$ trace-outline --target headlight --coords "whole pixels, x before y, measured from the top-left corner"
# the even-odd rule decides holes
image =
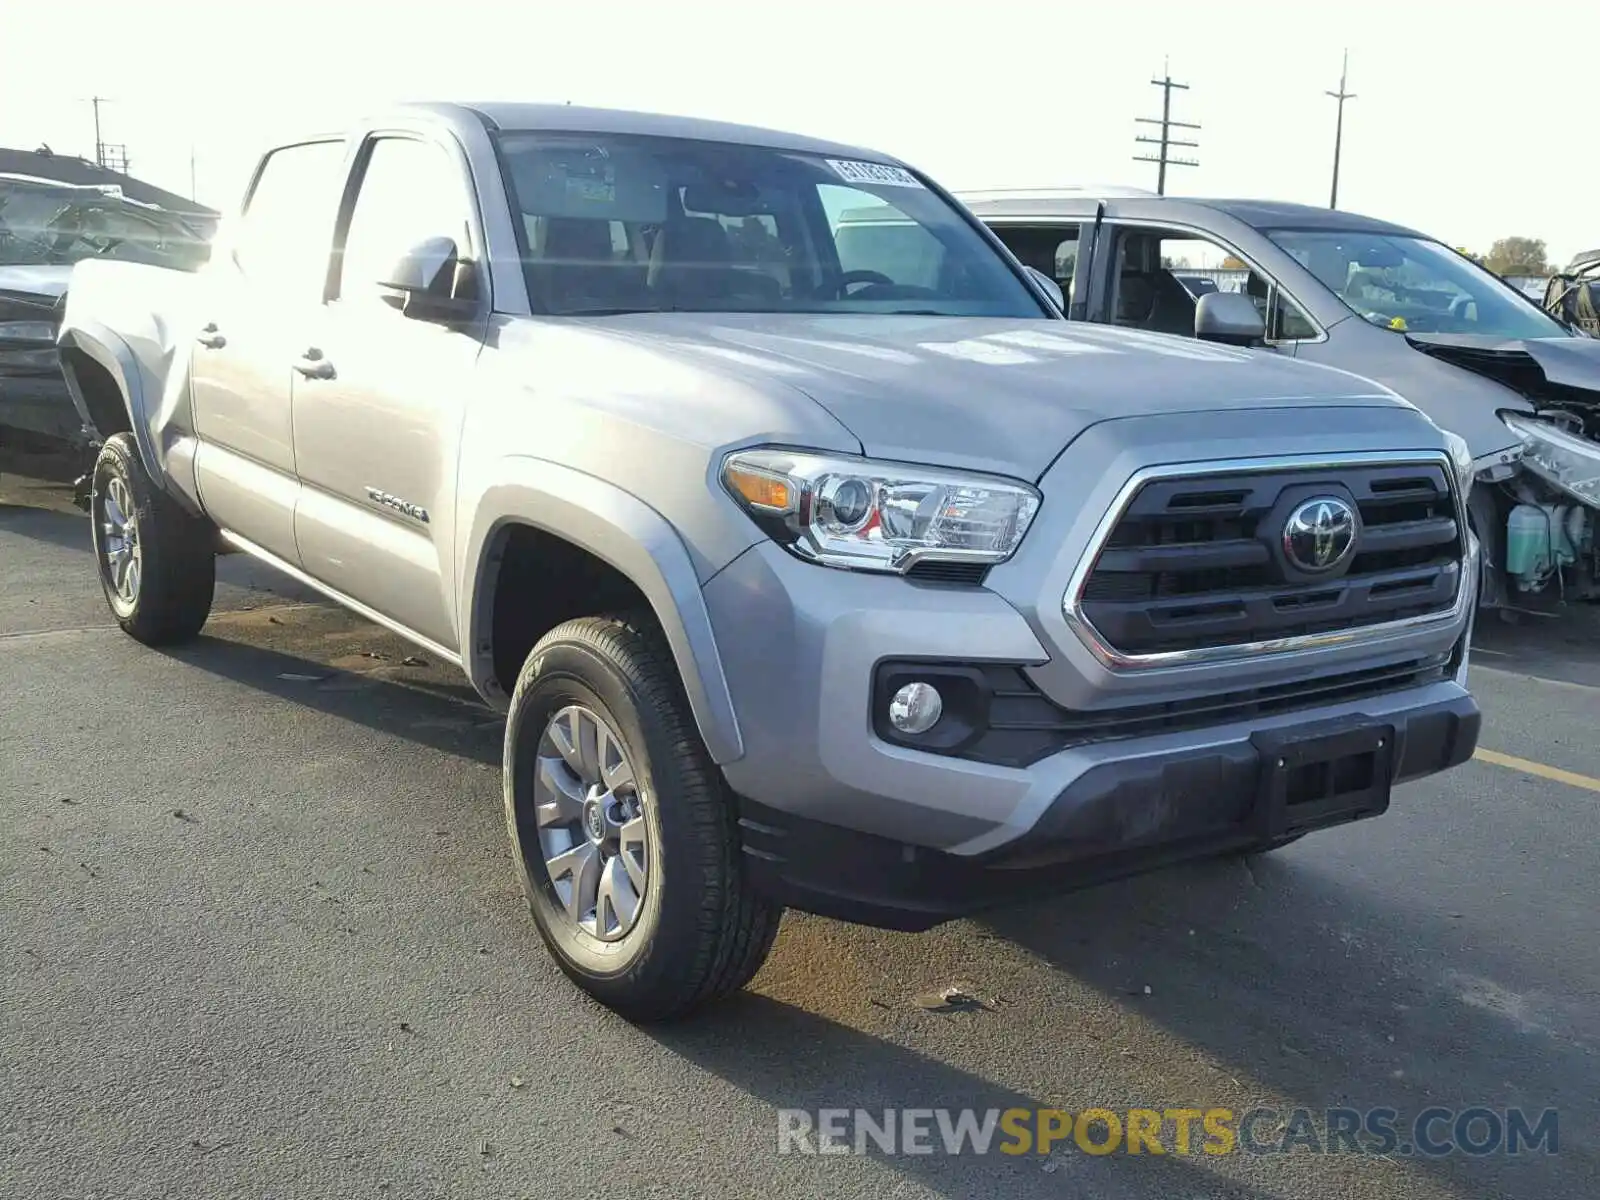
[[[799,556],[832,567],[902,573],[919,561],[999,563],[1014,553],[1038,508],[1040,495],[1026,484],[979,475],[861,459],[764,449],[734,452],[723,461],[722,479],[729,492],[769,534]]]
[[[1472,453],[1468,444],[1461,436],[1445,430],[1444,435],[1455,472],[1459,491],[1463,499],[1469,494],[1475,478]]]
[[[1502,415],[1503,422],[1524,440],[1523,465],[1547,482],[1590,506],[1600,507],[1600,447],[1549,422],[1520,415]]]

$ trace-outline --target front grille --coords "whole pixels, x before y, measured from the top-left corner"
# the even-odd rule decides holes
[[[1334,632],[1448,611],[1456,600],[1465,548],[1447,468],[1437,462],[1240,472],[1146,481],[1134,494],[1100,551],[1079,598],[1079,611],[1110,648],[1127,656],[1226,646]],[[1358,511],[1359,523],[1353,555],[1336,569],[1318,577],[1295,571],[1280,549],[1284,521],[1299,502],[1320,496],[1338,496]]]

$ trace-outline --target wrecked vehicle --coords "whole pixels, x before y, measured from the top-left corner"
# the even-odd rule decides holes
[[[1248,341],[1282,356],[1332,365],[1376,381],[1397,392],[1470,446],[1476,477],[1470,512],[1485,553],[1480,602],[1511,617],[1519,609],[1547,609],[1565,600],[1600,598],[1600,343],[1547,313],[1519,291],[1443,243],[1403,226],[1339,211],[1285,203],[1162,197],[1132,189],[973,191],[957,195],[1027,264],[1054,277],[1065,294],[1070,318],[1195,337],[1198,304],[1179,276],[1200,265],[1249,271],[1244,287],[1259,312],[1261,327]]]
[[[75,400],[107,441],[95,470],[92,537],[100,583],[121,628],[152,645],[192,639],[209,617],[218,545],[249,552],[462,669],[486,701],[506,712],[502,790],[515,867],[544,944],[571,980],[632,1018],[666,1018],[745,985],[770,950],[783,906],[904,930],[1201,856],[1270,851],[1315,830],[1383,814],[1397,783],[1455,767],[1473,755],[1481,717],[1466,684],[1477,553],[1463,510],[1471,469],[1464,445],[1389,392],[1355,376],[1219,346],[1065,323],[1052,292],[927,177],[874,151],[741,126],[562,105],[413,105],[272,150],[200,275],[90,260],[75,269],[61,341]],[[843,233],[837,214],[869,206],[906,224],[887,244]]]
[[[115,185],[77,185],[32,176],[0,173],[0,425],[70,442],[83,439],[83,425],[71,402],[62,374],[55,342],[72,264],[90,258],[144,263],[193,271],[205,262],[209,252],[209,230],[191,214],[181,214],[129,198]]]
[[[1544,292],[1544,307],[1556,318],[1581,329],[1591,337],[1600,338],[1600,247],[1580,254],[1562,271],[1550,276]]]

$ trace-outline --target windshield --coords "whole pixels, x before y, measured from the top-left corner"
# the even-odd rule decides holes
[[[188,270],[197,269],[210,256],[207,236],[177,213],[135,203],[97,189],[0,179],[0,265],[68,265],[90,257],[124,260]]]
[[[555,315],[620,311],[883,313],[1046,318],[1046,311],[1010,267],[963,215],[903,168],[749,146],[649,136],[512,133],[498,139],[508,190],[519,215],[525,273],[534,310]]]
[[[1570,337],[1569,331],[1514,288],[1443,244],[1419,237],[1367,233],[1288,230],[1266,230],[1266,235],[1321,281],[1357,315],[1377,325],[1398,331],[1488,335],[1500,338]]]

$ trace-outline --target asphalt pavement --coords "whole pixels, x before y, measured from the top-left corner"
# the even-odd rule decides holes
[[[1485,760],[1399,791],[1384,818],[1317,835],[1264,860],[1190,866],[911,937],[790,915],[769,963],[747,993],[680,1025],[636,1029],[575,992],[544,954],[515,880],[505,837],[498,771],[501,725],[448,669],[243,558],[223,559],[216,614],[198,643],[166,653],[141,648],[114,628],[95,581],[85,521],[49,487],[0,479],[0,1196],[55,1197],[699,1197],[1470,1198],[1579,1199],[1600,1181],[1600,941],[1596,937],[1600,799],[1600,612],[1482,633],[1474,684],[1486,713]],[[1089,1154],[1068,1143],[1043,1154],[778,1154],[780,1109],[1181,1109],[1395,1108],[1404,1117],[1429,1107],[1559,1110],[1555,1154]],[[926,997],[953,986],[976,1002],[938,1011]],[[1281,1125],[1267,1121],[1254,1142],[1273,1144]]]

